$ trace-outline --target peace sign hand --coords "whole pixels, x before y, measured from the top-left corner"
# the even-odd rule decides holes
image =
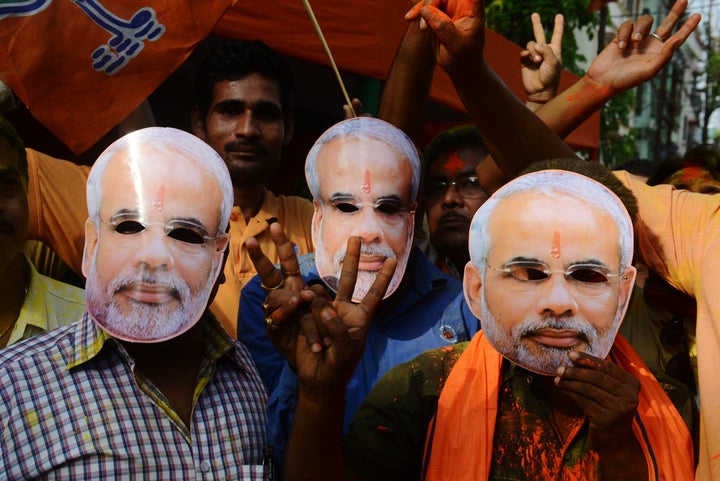
[[[395,259],[389,258],[385,260],[382,267],[367,294],[359,304],[352,303],[352,298],[358,271],[361,241],[358,237],[352,237],[348,240],[346,256],[344,260],[336,298],[331,302],[328,298],[317,297],[313,300],[311,312],[303,315],[302,327],[312,323],[327,334],[329,341],[318,351],[311,349],[312,345],[307,340],[306,329],[301,327],[298,332],[296,344],[296,368],[300,381],[301,388],[306,395],[326,397],[328,392],[337,393],[342,391],[351,377],[364,349],[368,328],[392,278],[396,265]]]

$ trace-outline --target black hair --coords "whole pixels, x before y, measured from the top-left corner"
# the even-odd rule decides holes
[[[438,159],[440,155],[451,150],[455,150],[468,147],[477,149],[483,154],[487,155],[487,149],[475,125],[471,124],[467,124],[454,127],[444,130],[437,134],[426,148],[423,157],[423,173],[426,175],[433,163]]]
[[[201,117],[205,119],[213,100],[214,86],[217,82],[239,80],[255,73],[259,74],[277,82],[279,86],[283,115],[285,123],[289,120],[294,105],[295,93],[295,80],[291,69],[285,59],[260,40],[239,40],[233,39],[224,41],[215,48],[211,54],[202,61],[196,74],[195,85],[195,97],[194,101],[199,110]]]
[[[11,123],[0,114],[0,142],[3,142],[16,156],[18,162],[19,172],[22,179],[26,187],[28,180],[28,169],[27,158],[24,143]]]
[[[685,156],[674,156],[664,160],[659,163],[655,171],[647,181],[648,185],[656,185],[666,183],[669,177],[673,174],[687,167],[699,167],[707,169],[714,179],[720,180],[720,150],[716,147],[710,144],[700,144],[686,151]]]
[[[612,170],[619,171],[626,171],[632,174],[649,178],[653,174],[658,164],[654,162],[646,159],[637,158],[615,166]]]
[[[616,194],[628,212],[628,213],[633,224],[636,220],[638,213],[637,201],[632,192],[614,175],[610,169],[596,162],[591,162],[576,158],[561,158],[534,162],[523,171],[522,174],[544,170],[554,169],[572,172],[579,174],[594,180],[600,183]]]

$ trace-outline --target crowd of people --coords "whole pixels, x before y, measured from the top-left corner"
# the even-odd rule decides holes
[[[611,98],[656,76],[699,25],[699,14],[686,15],[687,0],[677,0],[660,23],[647,14],[625,23],[576,84],[558,94],[564,17],[556,15],[549,43],[538,15],[531,16],[535,36],[518,59],[528,102],[521,102],[485,62],[485,0],[417,3],[406,15],[408,26],[386,82],[377,118],[351,115],[326,129],[306,155],[305,176],[312,199],[275,194],[265,186],[281,169],[281,151],[293,138],[294,75],[285,60],[261,41],[224,40],[198,67],[189,132],[152,125],[129,129],[88,168],[26,148],[11,123],[0,119],[0,480],[49,479],[520,480],[707,480],[720,478],[720,389],[711,367],[720,360],[720,306],[712,294],[720,274],[719,148],[703,144],[662,162],[645,178],[580,159],[561,139]],[[427,147],[416,144],[434,65],[447,71],[468,113],[468,123],[439,133]],[[52,279],[24,247],[27,239],[40,241],[83,279],[84,290]]]

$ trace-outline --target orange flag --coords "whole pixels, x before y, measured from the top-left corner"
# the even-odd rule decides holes
[[[26,105],[34,116],[77,154],[86,150],[131,112],[184,61],[198,43],[208,35],[222,15],[237,0],[3,0],[0,4],[0,77]]]

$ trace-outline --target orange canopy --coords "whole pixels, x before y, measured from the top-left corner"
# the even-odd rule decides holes
[[[406,0],[357,0],[353,2],[339,2],[335,0],[312,0],[311,4],[339,69],[382,80],[386,78],[396,51],[407,25],[403,17],[412,4]],[[301,0],[276,0],[265,2],[241,0],[229,9],[218,22],[213,33],[230,38],[260,39],[284,55],[324,65],[330,65]],[[520,77],[519,54],[522,49],[495,32],[487,30],[486,60],[517,96],[524,100],[524,92]],[[448,75],[437,67],[430,95],[433,100],[457,110],[464,110]],[[599,139],[599,112],[572,133],[566,141],[576,149],[597,149]],[[564,71],[561,80],[561,90],[578,80],[577,75]]]

